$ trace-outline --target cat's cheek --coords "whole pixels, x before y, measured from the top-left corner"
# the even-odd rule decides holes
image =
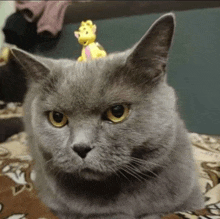
[[[103,138],[108,142],[106,143],[112,145],[111,149],[112,151],[112,147],[115,148],[120,151],[121,149],[126,148],[127,150],[137,143],[140,140],[141,143],[141,138],[142,136],[136,130],[140,129],[139,128],[139,124],[138,122],[138,127],[134,127],[134,122],[133,124],[134,119],[131,117],[132,118],[128,118],[124,123],[117,124],[107,123],[103,125],[102,134],[104,136]]]
[[[39,121],[39,123],[36,121],[37,124],[32,128],[34,128],[34,132],[36,136],[36,137],[40,142],[41,145],[52,151],[52,150],[57,149],[63,149],[66,147],[68,139],[69,139],[69,134],[70,132],[68,127],[67,126],[60,128],[53,127],[47,120],[43,119],[44,120]]]

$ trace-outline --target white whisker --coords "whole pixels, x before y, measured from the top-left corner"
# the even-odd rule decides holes
[[[149,174],[144,173],[131,164],[128,164],[132,167],[134,167],[132,168],[136,171],[138,171],[138,173],[142,175],[147,177],[154,178],[154,177],[149,175]],[[145,168],[147,172],[148,172],[155,176],[155,177],[159,177],[158,174],[157,174],[150,170],[146,168]]]
[[[132,176],[141,182],[142,182],[142,179],[144,179],[140,176],[128,166],[127,165],[123,167],[122,170],[123,170],[128,173],[128,174]]]

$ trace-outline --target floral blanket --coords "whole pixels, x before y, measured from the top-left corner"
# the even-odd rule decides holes
[[[33,163],[31,156],[29,155],[28,148],[26,145],[26,137],[25,133],[20,133],[13,136],[5,142],[0,145],[0,219],[56,219],[57,217],[53,215],[50,211],[38,198],[32,182],[34,180],[35,174],[32,169]],[[176,212],[172,214],[163,216],[163,219],[220,219],[220,138],[203,135],[199,135],[195,133],[191,133],[190,136],[192,142],[194,154],[196,160],[200,178],[201,187],[205,197],[206,209],[195,209],[195,211],[181,212]]]

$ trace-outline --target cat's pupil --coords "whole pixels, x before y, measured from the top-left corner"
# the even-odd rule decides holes
[[[118,118],[122,117],[124,113],[124,109],[123,105],[115,105],[117,106],[113,106],[111,109],[113,117],[114,116]]]
[[[64,115],[61,113],[57,112],[53,112],[53,120],[54,118],[55,122],[60,123],[62,122]]]

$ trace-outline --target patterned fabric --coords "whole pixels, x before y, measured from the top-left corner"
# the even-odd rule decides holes
[[[33,162],[28,152],[28,149],[25,144],[26,140],[26,137],[24,133],[20,133],[19,135],[14,136],[6,142],[0,145],[0,218],[3,219],[57,219],[44,205],[37,197],[37,193],[33,186],[32,180],[34,179],[34,173],[32,170]]]
[[[220,219],[220,138],[203,135],[199,135],[195,133],[191,133],[190,136],[193,147],[193,151],[197,166],[201,188],[204,195],[206,208],[201,210],[195,209],[195,211],[181,212],[175,212],[175,214],[171,214],[163,217],[163,219]]]
[[[25,133],[21,133],[13,136],[5,142],[0,145],[0,219],[56,219],[57,217],[53,215],[47,207],[38,199],[36,190],[34,189],[32,181],[34,180],[35,174],[32,169],[33,161],[29,154],[26,144],[26,137]],[[200,135],[194,133],[190,134],[192,142],[193,150],[197,164],[201,187],[205,197],[206,209],[196,209],[192,212],[177,212],[164,216],[163,219],[220,219],[220,139],[204,135]]]

